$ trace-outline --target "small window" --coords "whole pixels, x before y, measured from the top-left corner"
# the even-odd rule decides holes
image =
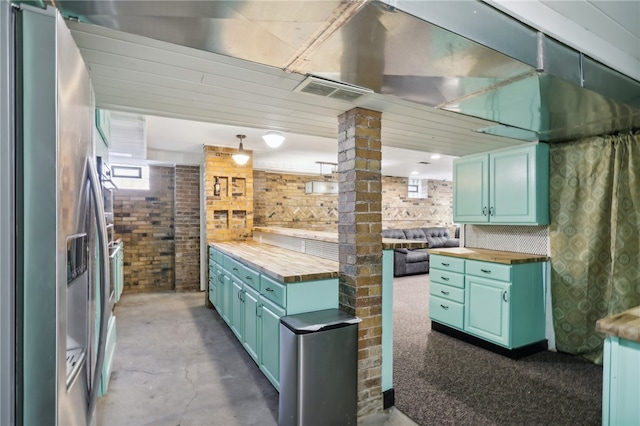
[[[408,185],[407,190],[408,198],[428,198],[427,190],[428,186],[427,184],[427,180],[413,179],[408,179]]]
[[[112,180],[116,186],[120,189],[149,190],[150,189],[149,182],[149,169],[147,165],[134,165],[112,164],[111,168],[112,174]]]
[[[123,178],[142,179],[142,166],[112,166],[112,177],[119,178]]]

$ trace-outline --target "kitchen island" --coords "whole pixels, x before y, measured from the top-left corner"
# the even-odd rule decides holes
[[[275,227],[255,227],[253,241],[209,243],[209,299],[240,340],[274,386],[279,390],[279,325],[279,318],[286,315],[338,307],[338,283],[339,273],[337,233]],[[424,248],[428,244],[424,241],[397,240],[384,238],[382,243],[382,388],[385,398],[385,407],[393,404],[393,248]]]
[[[623,312],[596,321],[596,330],[606,334],[603,352],[603,384],[602,425],[640,425],[640,405],[639,401],[640,389],[640,305]]]

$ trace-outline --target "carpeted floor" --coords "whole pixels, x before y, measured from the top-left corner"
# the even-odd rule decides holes
[[[546,351],[515,361],[431,330],[428,314],[428,275],[394,278],[394,383],[397,407],[420,425],[588,425],[601,425],[602,368],[578,357]]]

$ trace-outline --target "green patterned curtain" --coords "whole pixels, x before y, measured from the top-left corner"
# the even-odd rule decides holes
[[[624,135],[592,138],[568,143],[551,144],[550,149],[550,200],[551,218],[550,233],[551,255],[551,289],[554,325],[557,350],[573,354],[580,354],[598,364],[602,364],[602,348],[604,336],[595,331],[595,322],[601,318],[640,305],[640,135]]]

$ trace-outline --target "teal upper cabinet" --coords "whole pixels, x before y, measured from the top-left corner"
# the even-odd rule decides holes
[[[477,155],[467,156],[454,160],[454,170],[453,174],[454,196],[453,205],[454,223],[496,224],[545,225],[549,223],[549,154],[548,145],[544,143],[536,143]]]
[[[106,110],[96,109],[95,114],[96,128],[104,144],[109,148],[110,138],[110,112]]]
[[[454,160],[453,181],[454,189],[453,193],[454,197],[453,207],[455,223],[484,223],[488,222],[489,195],[489,154],[464,157]]]

